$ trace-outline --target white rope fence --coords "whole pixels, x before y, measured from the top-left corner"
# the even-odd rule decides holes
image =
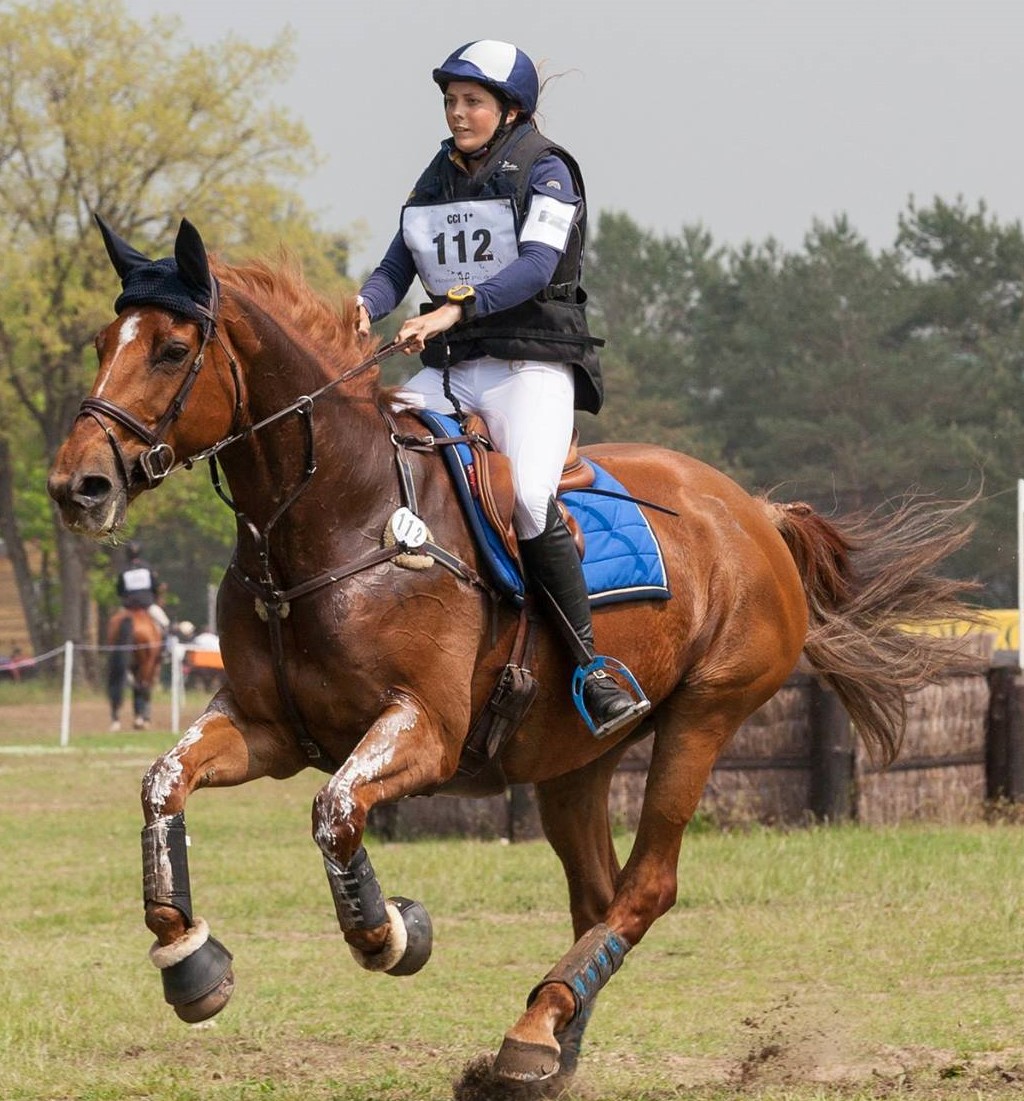
[[[120,650],[131,651],[138,647],[131,645],[102,645],[80,644],[67,640],[63,645],[33,657],[19,657],[0,662],[0,674],[16,680],[57,659],[63,658],[59,745],[66,748],[70,743],[73,686],[76,651],[106,653]],[[179,640],[173,640],[168,648],[171,669],[170,688],[171,715],[170,720],[171,733],[180,733],[181,713],[185,700],[184,660],[188,647]]]

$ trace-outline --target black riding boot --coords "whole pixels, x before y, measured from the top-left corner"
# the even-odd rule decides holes
[[[549,503],[545,531],[536,537],[518,542],[529,583],[545,597],[555,625],[567,642],[579,666],[585,667],[595,660],[594,639],[590,605],[580,558],[571,534],[553,501]],[[604,738],[650,708],[645,696],[636,700],[600,667],[587,674],[582,687],[583,704],[593,723],[595,737]]]

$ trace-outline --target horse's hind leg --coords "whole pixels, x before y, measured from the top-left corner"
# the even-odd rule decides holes
[[[193,914],[184,810],[187,798],[196,787],[236,785],[266,775],[282,777],[294,774],[307,762],[289,759],[268,730],[239,729],[227,693],[221,693],[174,747],[155,761],[143,779],[142,800],[145,824],[142,835],[145,922],[157,939],[150,953],[151,960],[161,971],[165,998],[182,1020],[192,1023],[214,1016],[227,1002],[233,990],[232,955],[210,935],[205,921]]]
[[[120,719],[120,711],[123,703],[124,689],[124,678],[116,669],[112,661],[108,671],[107,685],[108,699],[110,706],[110,732],[119,732],[121,728]]]
[[[138,730],[149,729],[151,713],[151,687],[137,683],[133,688],[134,728]]]
[[[621,754],[608,754],[580,771],[537,785],[538,803],[545,834],[562,863],[567,881],[574,936],[580,938],[603,921],[614,896],[620,868],[613,842],[608,815],[608,799],[611,780]],[[525,1063],[528,1076],[540,1069],[542,1078],[551,1066],[558,1079],[550,1085],[563,1087],[575,1074],[584,1035],[593,1007],[593,998],[584,1011],[550,1034],[545,1024],[532,1033],[517,1028],[508,1033],[495,1072],[504,1077],[519,1077]]]
[[[655,920],[673,906],[676,896],[678,855],[683,831],[694,813],[717,755],[746,713],[705,715],[697,726],[692,716],[672,718],[668,702],[662,704],[638,831],[629,860],[617,879],[603,919],[577,936],[577,942],[531,992],[526,1011],[507,1034],[494,1064],[495,1074],[513,1081],[539,1081],[557,1074],[560,1060],[558,1036],[571,1032],[574,1024],[589,1014],[598,993],[620,967],[627,952],[640,941]]]

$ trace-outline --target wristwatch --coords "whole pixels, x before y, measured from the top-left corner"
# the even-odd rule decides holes
[[[474,318],[476,311],[476,292],[472,286],[465,284],[460,284],[449,289],[446,295],[447,301],[460,306],[462,311],[462,321],[469,321]]]

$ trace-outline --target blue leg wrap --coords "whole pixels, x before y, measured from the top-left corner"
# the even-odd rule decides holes
[[[569,987],[573,995],[575,1006],[573,1022],[587,1013],[597,994],[619,968],[631,945],[603,923],[594,926],[584,934],[561,960],[530,993],[527,1004],[531,1005],[540,989],[548,983],[561,983]]]

